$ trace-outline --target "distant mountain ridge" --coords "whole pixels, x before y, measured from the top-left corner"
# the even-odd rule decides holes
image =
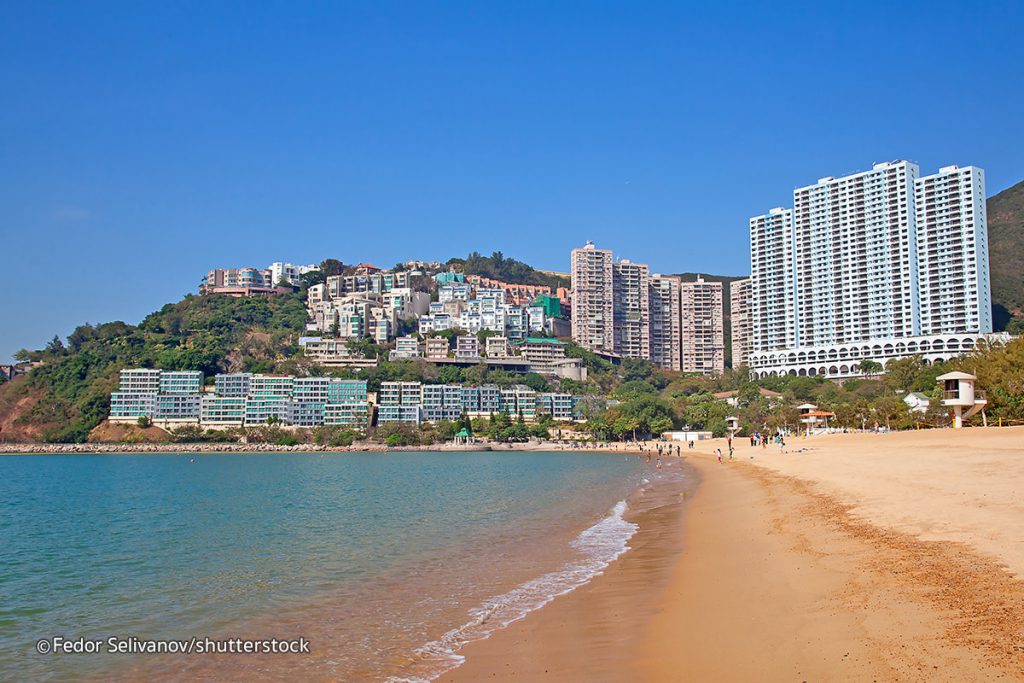
[[[1006,329],[1012,317],[1017,318],[1011,330],[1016,332],[1019,326],[1024,325],[1024,180],[989,198],[987,202],[991,283],[995,325],[997,329]]]

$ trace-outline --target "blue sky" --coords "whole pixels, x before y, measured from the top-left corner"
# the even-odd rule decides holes
[[[747,273],[747,217],[789,203],[793,187],[867,168],[875,161],[908,157],[930,173],[949,163],[982,165],[992,194],[1024,178],[1024,90],[1022,86],[1024,3],[783,3],[517,2],[0,3],[0,224],[6,277],[0,326],[0,360],[86,322],[133,321],[192,290],[208,268],[339,259],[387,266],[410,258],[433,259],[498,250],[542,268],[567,270],[569,250],[589,239],[662,272]]]

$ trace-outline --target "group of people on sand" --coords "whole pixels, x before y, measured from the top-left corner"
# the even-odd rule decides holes
[[[760,432],[752,432],[749,437],[751,447],[761,446],[763,450],[768,448],[769,436]],[[785,453],[786,446],[785,437],[782,432],[777,432],[771,436],[771,441],[778,446],[781,453]],[[731,448],[731,438],[730,440],[730,450]]]

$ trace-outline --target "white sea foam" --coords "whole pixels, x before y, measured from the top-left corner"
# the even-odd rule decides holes
[[[466,623],[445,633],[440,639],[430,642],[417,649],[416,653],[424,667],[430,670],[410,678],[391,678],[392,683],[418,683],[431,681],[462,664],[466,658],[458,652],[466,643],[487,638],[493,632],[521,619],[555,599],[587,583],[594,577],[601,574],[608,565],[629,549],[628,542],[639,526],[626,520],[623,516],[628,507],[625,501],[619,501],[608,515],[578,535],[570,544],[583,555],[581,559],[570,561],[559,569],[529,581],[504,594],[489,599],[470,611],[471,619]]]

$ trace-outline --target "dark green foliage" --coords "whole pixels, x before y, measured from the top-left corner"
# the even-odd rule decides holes
[[[438,373],[438,382],[446,384],[457,384],[465,382],[465,376],[461,367],[452,365],[444,365],[439,368]]]
[[[502,442],[521,442],[533,437],[546,439],[549,435],[548,427],[551,423],[550,419],[540,416],[536,424],[527,424],[522,416],[511,417],[503,413],[499,413],[487,418],[478,418],[472,421],[470,428],[475,435],[487,437]],[[463,424],[457,427],[467,426]]]
[[[323,274],[324,278],[344,274],[348,267],[342,262],[336,259],[326,259],[320,263],[320,272]]]
[[[553,288],[569,286],[568,278],[563,278],[543,273],[520,261],[513,259],[505,258],[501,251],[496,251],[489,257],[485,257],[477,252],[473,252],[465,259],[449,259],[448,266],[461,266],[464,273],[468,275],[476,275],[505,282],[519,284],[546,285]]]
[[[541,374],[533,373],[528,373],[522,377],[522,383],[529,387],[531,389],[538,392],[546,392],[550,391],[550,387],[548,383]]]
[[[299,444],[300,442],[296,435],[290,433],[286,433],[277,437],[274,443],[279,446],[294,446]]]

